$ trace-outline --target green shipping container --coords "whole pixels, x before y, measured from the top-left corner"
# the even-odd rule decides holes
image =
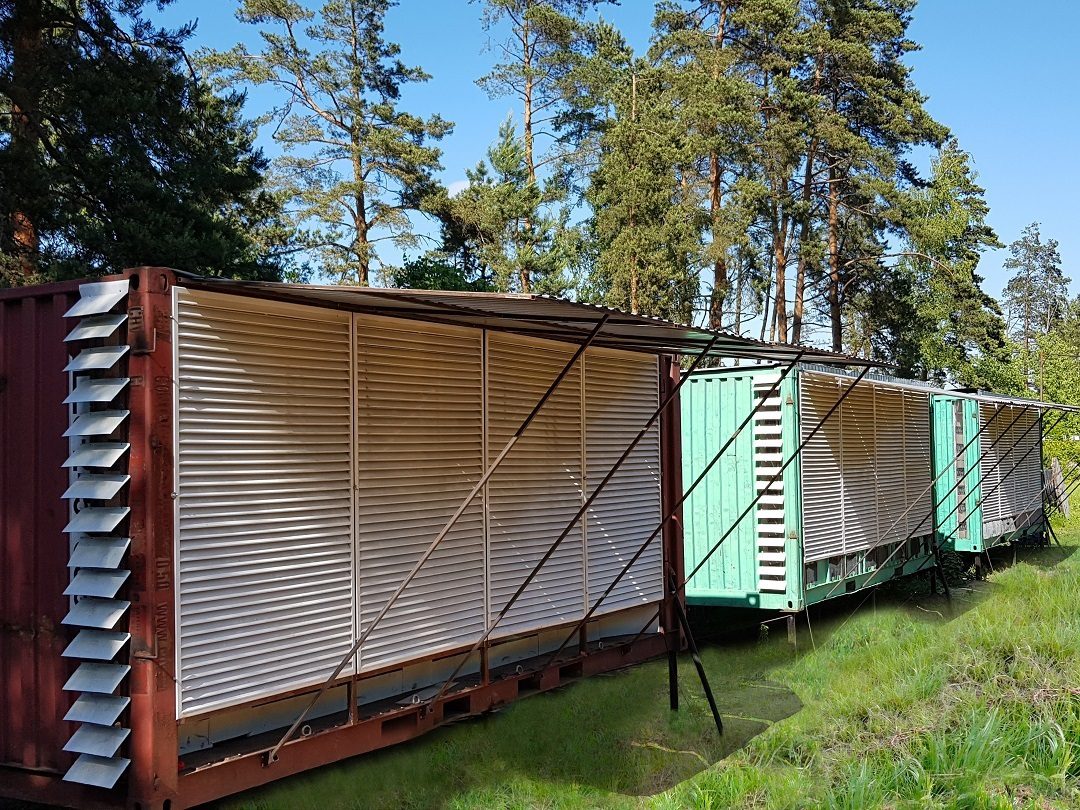
[[[683,511],[686,572],[701,568],[686,585],[689,604],[797,611],[822,600],[926,569],[932,564],[933,512],[931,485],[930,388],[868,374],[812,436],[813,429],[854,380],[854,375],[805,364],[786,377],[687,499]],[[768,394],[782,373],[775,367],[709,369],[693,374],[682,392],[683,482],[689,488],[760,400]],[[807,445],[773,486],[765,487],[806,439]],[[742,521],[738,520],[759,493],[767,490]],[[727,535],[715,552],[708,552]]]
[[[1007,404],[990,396],[950,393],[932,396],[936,519],[936,541],[946,550],[964,553],[977,553],[1024,537],[1041,535],[1044,530],[1042,504],[1042,454],[1039,410],[1033,405]]]

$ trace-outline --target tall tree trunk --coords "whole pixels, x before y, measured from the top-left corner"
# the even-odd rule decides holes
[[[355,236],[351,246],[357,263],[357,284],[364,287],[370,286],[370,251],[369,224],[367,220],[366,203],[366,197],[363,185],[363,165],[360,145],[354,136],[352,144],[351,162],[357,190],[354,195],[354,216]]]
[[[773,244],[773,255],[776,283],[774,311],[776,329],[776,340],[782,343],[788,343],[788,317],[786,299],[787,230],[788,221],[786,214],[781,217],[774,227]]]
[[[796,276],[794,309],[793,314],[792,342],[796,344],[801,343],[805,306],[805,291],[807,262],[806,249],[809,241],[812,218],[811,211],[813,170],[818,144],[817,136],[811,138],[807,151],[803,188],[801,197],[803,205],[801,229],[799,243],[799,255]],[[814,78],[811,93],[816,96],[819,92],[821,84],[824,58],[823,52],[819,52],[815,65]]]
[[[37,115],[41,92],[38,66],[41,50],[44,25],[41,0],[19,0],[13,4],[12,81],[11,137],[10,152],[13,164],[23,175],[15,190],[17,202],[9,214],[10,251],[16,257],[17,271],[29,282],[36,270],[39,245],[39,237],[34,215],[33,199],[38,193],[37,171],[41,160]]]
[[[712,227],[712,247],[715,254],[713,265],[713,284],[709,305],[709,326],[715,329],[721,328],[724,304],[730,292],[730,281],[728,277],[728,267],[723,249],[717,249],[723,240],[721,232],[720,214],[722,201],[720,161],[718,152],[714,149],[710,154],[709,160],[710,206],[710,219]],[[723,49],[728,6],[726,2],[721,5],[714,41],[714,49],[718,51]],[[720,71],[719,60],[714,64],[713,77],[714,81],[719,79]]]
[[[639,261],[637,253],[636,214],[632,201],[628,213],[628,224],[631,235],[633,247],[631,256],[630,269],[629,300],[631,314],[638,314],[639,309],[638,292]],[[636,124],[637,102],[637,78],[636,73],[632,73],[631,100],[631,125]],[[632,153],[635,157],[630,166],[631,175],[635,176],[636,172],[637,138],[636,128],[632,130],[634,140],[632,146]]]
[[[710,214],[712,226],[712,248],[715,254],[713,265],[713,283],[709,307],[709,326],[715,329],[721,328],[724,303],[730,291],[727,263],[723,251],[717,246],[722,240],[720,229],[721,189],[721,173],[718,153],[714,151],[710,155]]]
[[[533,48],[534,42],[530,40],[531,32],[527,13],[523,16],[521,37],[522,47],[522,59],[524,75],[523,96],[523,138],[524,154],[529,183],[536,184],[536,175],[534,150],[533,113],[534,80],[533,75]],[[528,267],[520,263],[520,253],[518,270],[521,292],[528,294],[531,290],[531,279]],[[520,233],[521,238],[533,231],[531,217],[527,215],[523,218]]]
[[[843,344],[841,298],[841,279],[838,230],[839,226],[839,175],[834,166],[830,164],[827,196],[828,204],[827,220],[828,224],[828,249],[829,279],[827,296],[831,333],[831,347],[833,351],[842,351]]]

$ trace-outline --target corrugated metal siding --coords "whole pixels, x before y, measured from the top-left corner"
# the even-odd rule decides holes
[[[750,430],[743,430],[690,496],[683,507],[685,562],[686,571],[693,570],[754,499],[759,463],[770,463],[779,453],[764,455],[755,451],[755,433]],[[749,371],[701,372],[694,374],[681,391],[683,487],[690,487],[754,406],[754,383],[759,375]],[[759,551],[754,513],[742,521],[687,585],[687,598],[726,592],[751,593],[758,588],[757,564]]]
[[[582,504],[583,459],[581,366],[577,363],[487,484],[489,548],[489,611],[493,620]],[[490,464],[572,355],[573,346],[494,333],[487,334],[487,457]],[[585,592],[583,533],[580,520],[494,632],[492,638],[580,618],[584,613]]]
[[[928,517],[933,504],[927,491],[931,478],[929,394],[877,380],[864,380],[854,389],[802,451],[804,550],[806,562],[864,551],[876,545],[901,540],[921,522],[917,535],[931,534],[933,526]],[[803,371],[800,375],[801,430],[804,440],[851,383],[851,378]]]
[[[982,450],[985,454],[980,462],[983,532],[987,540],[1008,531],[1026,526],[1041,513],[1042,464],[1041,450],[1038,446],[1041,440],[1040,428],[1032,425],[1039,420],[1038,412],[1030,409],[1024,414],[1019,406],[1007,406],[982,434]],[[985,425],[993,416],[995,405],[988,403],[979,403],[980,424]]]
[[[594,604],[642,544],[653,532],[661,521],[659,451],[659,423],[658,419],[591,505],[586,516],[589,602]],[[587,495],[591,495],[658,406],[658,359],[624,352],[589,349],[584,364],[584,381]],[[655,539],[599,608],[598,615],[659,600],[663,597],[662,544]]]
[[[358,573],[361,627],[368,626],[483,473],[483,339],[481,331],[429,324],[418,330],[413,322],[359,315],[356,322],[357,370],[357,471]],[[365,644],[360,663],[365,670],[473,643],[485,630],[483,497],[480,493]]]
[[[188,715],[323,681],[351,644],[354,622],[351,448],[350,318],[347,314],[177,288],[177,340],[178,595],[180,712]]]
[[[905,466],[904,508],[911,506],[910,510],[898,527],[899,536],[891,539],[904,539],[914,531],[916,537],[933,533],[934,523],[933,516],[934,504],[931,483],[934,478],[932,452],[933,435],[931,419],[929,394],[908,390],[903,392],[903,408],[905,428],[903,450],[903,462]]]
[[[69,325],[62,316],[78,298],[78,285],[73,283],[26,290],[0,291],[0,527],[0,705],[0,761],[43,770],[64,771],[76,757],[61,750],[77,725],[61,721],[75,695],[62,690],[75,665],[60,656],[71,634],[59,624],[70,606],[63,592],[68,584],[68,539],[62,531],[70,516],[61,496],[69,484],[67,470],[61,466],[68,455],[68,441],[61,437],[68,424],[67,408],[62,403],[68,392],[68,379],[62,370],[69,359],[64,341]]]
[[[844,492],[841,465],[842,430],[839,415],[835,412],[821,427],[816,435],[804,447],[800,456],[803,506],[804,556],[805,561],[817,560],[844,553]],[[833,378],[801,373],[799,377],[800,441],[804,440],[835,403],[841,392]]]

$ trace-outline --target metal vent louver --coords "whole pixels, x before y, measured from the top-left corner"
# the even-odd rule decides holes
[[[70,535],[70,583],[64,592],[73,602],[62,624],[77,629],[77,634],[61,655],[82,661],[63,689],[79,694],[64,720],[81,723],[63,750],[80,755],[63,779],[106,789],[114,786],[131,761],[119,754],[131,731],[118,724],[131,698],[115,694],[131,667],[116,660],[131,639],[125,628],[130,602],[117,597],[131,573],[122,566],[130,540],[112,535],[128,515],[129,507],[122,502],[129,477],[125,469],[128,442],[109,440],[117,430],[123,428],[129,414],[122,399],[131,380],[118,372],[129,346],[115,343],[114,336],[127,319],[127,314],[110,312],[128,296],[129,282],[125,280],[81,285],[79,300],[64,316],[82,318],[64,340],[76,351],[65,369],[69,374],[69,428],[64,434],[71,442],[70,455],[63,466],[70,470],[70,485],[62,497],[69,502],[70,519],[64,531]],[[109,345],[86,346],[86,341],[106,341]]]
[[[754,419],[754,449],[755,495],[760,497],[756,509],[757,561],[758,590],[784,593],[787,589],[787,570],[784,483],[782,476],[769,485],[784,463],[782,412],[782,394],[779,388],[762,404]],[[777,382],[778,374],[756,376],[753,386],[755,403],[766,395]]]

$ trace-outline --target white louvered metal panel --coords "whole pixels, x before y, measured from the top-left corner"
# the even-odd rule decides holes
[[[580,365],[575,365],[487,484],[489,548],[489,610],[492,621],[582,505],[582,397]],[[573,354],[573,346],[494,333],[487,333],[487,461],[491,463]],[[577,619],[583,615],[585,597],[583,533],[580,520],[492,634],[493,638]]]
[[[130,573],[121,566],[129,540],[95,535],[115,530],[130,512],[127,505],[88,506],[84,503],[117,499],[129,478],[123,469],[93,474],[85,472],[86,468],[109,470],[119,463],[129,445],[123,442],[98,442],[98,438],[122,429],[129,413],[119,401],[129,384],[129,378],[115,375],[113,370],[128,352],[128,345],[83,347],[64,370],[88,372],[87,376],[68,375],[69,393],[62,404],[69,406],[69,427],[64,436],[79,437],[68,444],[72,453],[63,466],[69,469],[70,485],[61,498],[67,501],[70,520],[64,531],[71,534],[68,568],[73,576],[63,595],[72,598],[72,606],[62,624],[82,628],[61,654],[66,658],[79,658],[101,663],[82,662],[63,689],[81,692],[64,719],[82,723],[63,749],[81,755],[63,778],[67,781],[111,788],[130,762],[117,755],[130,730],[115,726],[130,702],[128,695],[111,695],[130,668],[127,664],[112,663],[130,639],[125,620],[131,602],[117,597]],[[87,316],[67,336],[65,343],[111,338],[128,316],[108,311],[127,299],[128,280],[81,285],[79,301],[66,313],[66,317]]]
[[[80,340],[108,338],[127,320],[127,313],[113,313],[82,318],[65,338],[65,342],[71,342]]]
[[[928,489],[931,481],[929,393],[880,379],[860,381],[830,420],[839,423],[822,429],[803,450],[802,474],[804,507],[805,559],[811,561],[858,552],[905,539],[913,530],[918,537],[932,532],[929,516],[932,503]],[[800,377],[801,430],[804,438],[831,404],[852,384],[852,377],[804,371]]]
[[[984,528],[993,526],[1004,517],[1003,502],[1002,472],[1006,469],[1008,447],[1015,438],[1014,430],[1007,431],[1014,439],[1006,435],[1006,431],[1013,419],[1017,417],[1018,409],[1011,407],[1004,407],[999,415],[991,422],[995,408],[987,403],[979,403],[980,426],[985,427],[980,438],[980,505]]]
[[[842,439],[841,462],[844,496],[844,541],[846,554],[866,550],[874,544],[878,532],[877,515],[877,470],[878,448],[873,383],[859,383],[845,399],[840,409]],[[852,379],[837,379],[836,384],[841,393],[851,386]]]
[[[86,662],[79,665],[63,687],[64,691],[76,691],[109,694],[115,691],[130,670],[130,666],[125,664],[99,663]]]
[[[984,433],[983,450],[987,454],[980,463],[982,476],[981,487],[981,506],[984,534],[990,538],[1027,526],[1041,514],[1042,465],[1040,441],[1039,413],[1030,409],[1025,412],[1018,406],[1007,406]],[[984,425],[993,415],[994,407],[986,403],[980,403],[980,420]],[[1008,427],[1015,418],[1017,423]]]
[[[362,316],[356,319],[357,477],[358,571],[361,630],[373,619],[480,478],[483,471],[483,374],[482,331],[426,324],[422,330],[405,320]],[[379,667],[474,643],[485,629],[483,499],[479,494],[359,652],[362,669]]]
[[[99,725],[91,723],[84,723],[76,731],[62,750],[74,753],[91,754],[104,757],[114,757],[120,746],[130,734],[130,729],[116,727],[109,725]]]
[[[932,450],[932,438],[929,393],[907,390],[903,392],[904,433],[905,493],[900,511],[910,508],[900,525],[903,531],[900,540],[913,533],[916,537],[933,533],[933,500],[931,486],[933,475],[931,454]]]
[[[589,606],[597,601],[661,521],[659,424],[658,419],[609,481],[589,509],[586,516]],[[585,444],[587,495],[591,495],[658,407],[658,364],[656,358],[625,352],[589,349],[584,360]],[[597,610],[599,614],[658,601],[663,597],[662,543],[656,537]]]
[[[875,417],[872,423],[876,436],[876,496],[877,528],[874,543],[883,543],[901,541],[906,537],[907,516],[898,522],[906,508],[907,478],[908,467],[905,448],[908,425],[905,409],[905,391],[873,383],[874,409]]]
[[[130,759],[119,757],[104,757],[87,754],[82,754],[64,776],[62,780],[108,789],[113,788],[126,768],[130,763]]]
[[[804,559],[809,562],[844,554],[844,481],[841,475],[841,425],[838,411],[834,412],[806,444],[801,453],[801,467]],[[814,428],[838,399],[840,391],[834,378],[806,373],[799,373],[800,441],[805,441]]]
[[[350,646],[354,634],[352,459],[351,317],[346,313],[176,288],[178,530],[177,535],[179,711],[182,717],[324,681]]]
[[[126,453],[130,446],[127,442],[93,442],[80,445],[74,450],[62,466],[66,468],[86,467],[102,469],[112,467]]]
[[[106,313],[127,297],[129,289],[129,282],[126,278],[122,280],[88,283],[80,285],[80,299],[65,313],[64,318],[79,317],[91,315],[101,315]]]

